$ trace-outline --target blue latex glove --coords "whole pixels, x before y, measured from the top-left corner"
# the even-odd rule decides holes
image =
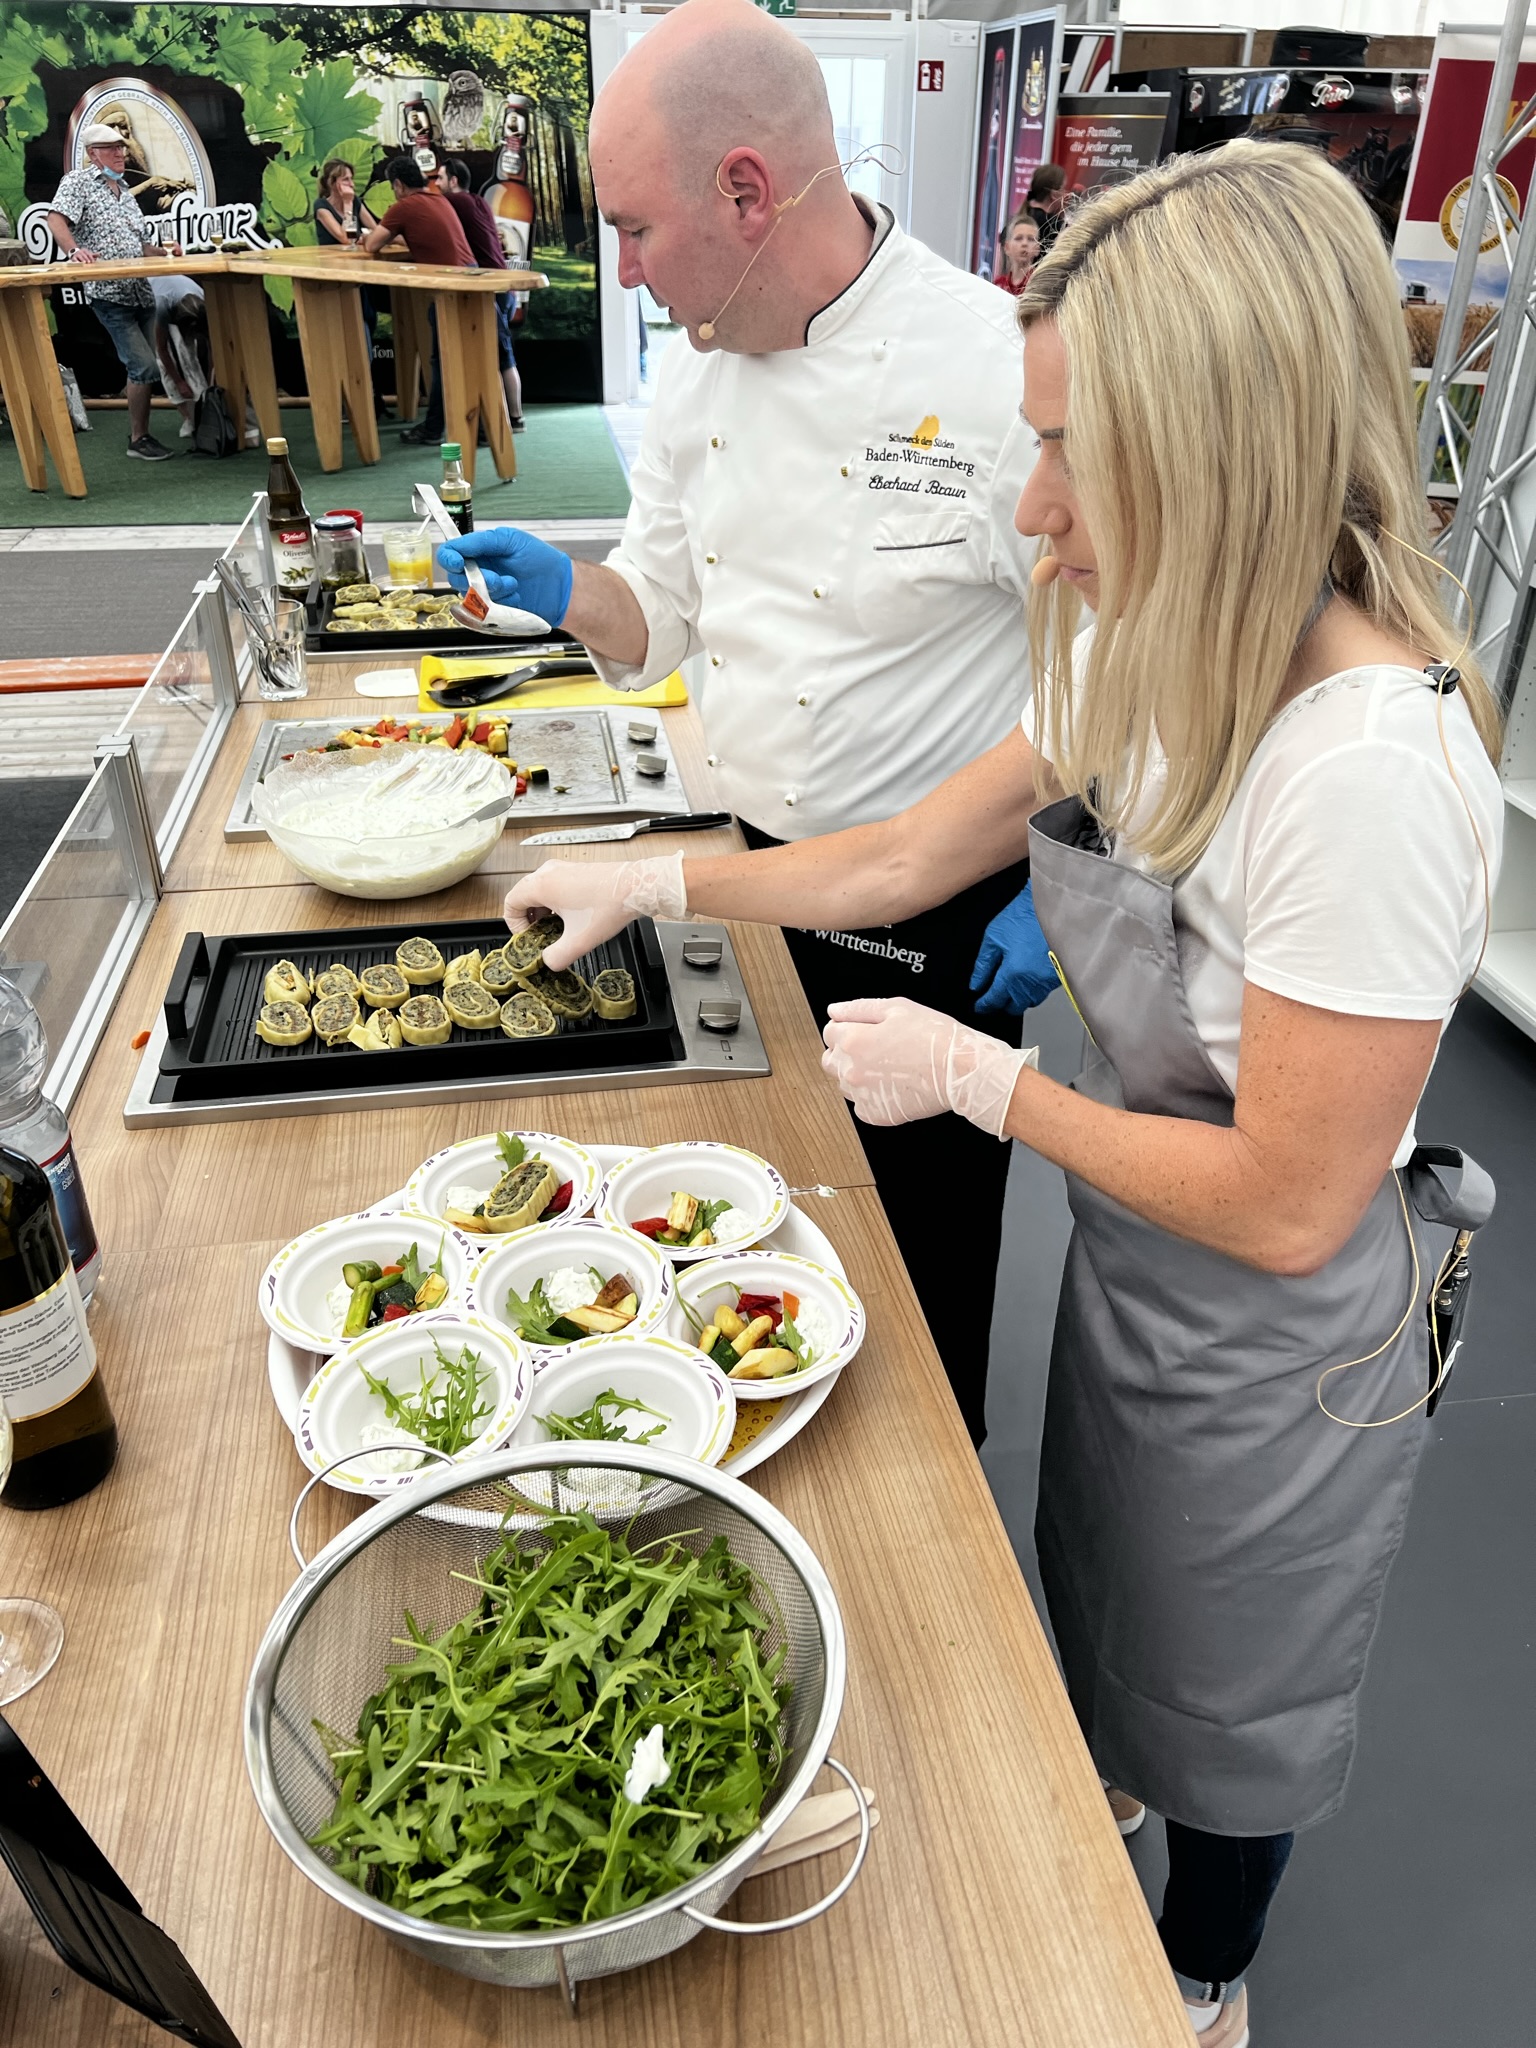
[[[462,592],[467,586],[464,562],[473,558],[482,570],[489,593],[495,600],[535,613],[554,626],[561,625],[570,602],[574,568],[568,555],[516,527],[506,526],[477,531],[438,548],[436,557],[454,589]]]
[[[974,1006],[977,1012],[1019,1015],[1042,1002],[1059,984],[1056,972],[1050,961],[1047,942],[1035,913],[1031,883],[988,924],[970,983],[972,991],[983,990]]]

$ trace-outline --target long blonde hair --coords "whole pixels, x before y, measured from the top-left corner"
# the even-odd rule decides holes
[[[1136,825],[1137,845],[1163,873],[1185,873],[1208,845],[1274,712],[1298,639],[1313,617],[1326,580],[1382,629],[1432,658],[1452,659],[1463,637],[1449,625],[1437,569],[1409,550],[1426,546],[1404,323],[1380,231],[1351,185],[1323,159],[1303,147],[1234,142],[1205,154],[1172,160],[1106,192],[1073,216],[1019,300],[1020,326],[1056,320],[1067,358],[1070,397],[1063,448],[1096,550],[1100,596],[1097,628],[1078,691],[1073,690],[1071,643],[1081,603],[1061,581],[1030,599],[1030,636],[1059,779],[1119,831],[1135,810],[1154,744],[1166,751],[1169,775],[1159,801]],[[1497,759],[1500,718],[1475,660],[1461,655],[1462,691],[1484,746]]]

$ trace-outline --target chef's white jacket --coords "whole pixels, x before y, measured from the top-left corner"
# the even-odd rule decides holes
[[[1022,610],[1029,566],[1012,515],[1034,452],[1018,421],[1022,354],[1013,297],[950,266],[879,211],[880,241],[861,275],[810,323],[804,349],[756,355],[695,351],[680,340],[668,353],[631,481],[632,503],[621,543],[608,559],[640,601],[650,633],[641,667],[597,659],[597,670],[616,688],[644,688],[697,652],[706,656],[701,708],[717,803],[777,838],[800,838],[895,815],[1009,734],[1030,691]]]

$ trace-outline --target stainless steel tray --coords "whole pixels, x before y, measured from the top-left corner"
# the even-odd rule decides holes
[[[694,809],[669,748],[663,720],[656,710],[613,707],[511,710],[494,715],[507,717],[513,758],[549,767],[549,784],[530,786],[508,817],[511,825],[591,818],[616,821],[629,816],[683,814]],[[265,722],[260,727],[223,830],[226,841],[251,841],[266,837],[250,806],[253,788],[284,755],[334,739],[340,732],[374,723],[383,712],[360,700],[356,717]],[[397,716],[422,724],[446,728],[455,713],[421,713],[403,706]],[[666,765],[661,775],[641,775],[637,764],[642,755],[659,757]],[[654,730],[654,740],[634,741],[628,736],[631,723]]]

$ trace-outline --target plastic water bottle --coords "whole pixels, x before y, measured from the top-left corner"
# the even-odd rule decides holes
[[[102,1255],[75,1156],[68,1120],[62,1111],[41,1093],[48,1057],[46,1033],[34,1006],[12,981],[0,974],[0,1145],[25,1155],[41,1167],[52,1189],[84,1301],[89,1304],[99,1279]]]

